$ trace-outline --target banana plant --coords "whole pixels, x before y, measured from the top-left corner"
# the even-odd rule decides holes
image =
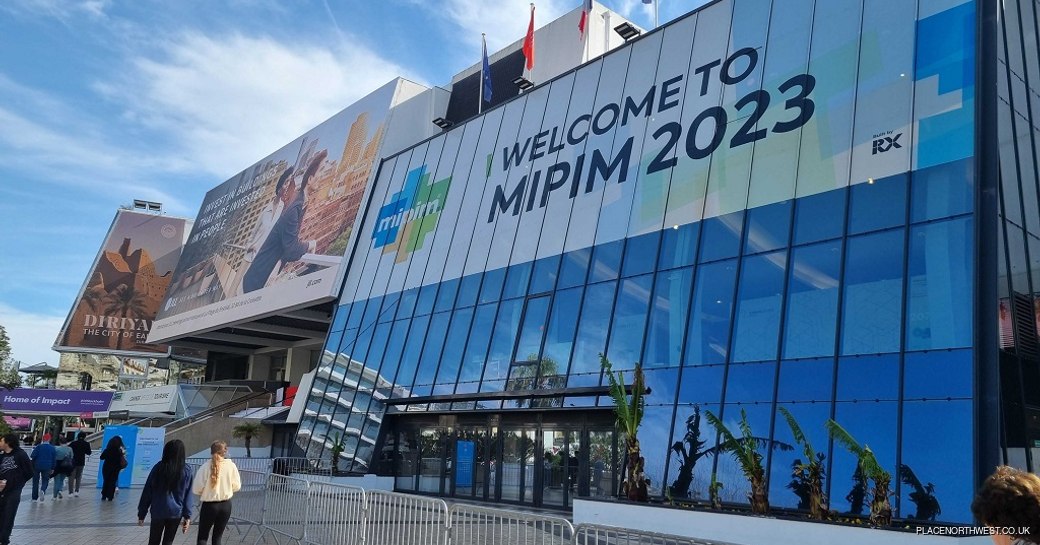
[[[823,482],[826,474],[825,462],[825,454],[815,452],[809,441],[792,414],[784,407],[779,407],[779,410],[787,422],[796,443],[802,446],[805,461],[796,460],[792,466],[794,480],[787,486],[797,492],[806,505],[799,508],[808,508],[812,520],[823,520],[828,510],[828,500],[824,490]]]
[[[644,471],[644,463],[637,434],[645,409],[645,383],[641,365],[637,363],[633,372],[633,380],[630,396],[626,391],[623,372],[618,371],[615,376],[610,362],[605,355],[599,354],[601,366],[608,379],[610,396],[613,401],[617,427],[624,435],[627,459],[625,476],[622,486],[622,492],[631,501],[647,502],[649,498],[647,480]]]
[[[831,437],[843,446],[857,458],[857,469],[868,479],[872,482],[870,506],[870,524],[880,527],[890,526],[892,519],[892,508],[890,503],[891,491],[891,474],[880,465],[871,449],[866,444],[862,445],[834,420],[828,420],[826,426]]]
[[[746,410],[741,409],[741,418],[739,423],[740,437],[735,436],[719,418],[709,411],[705,411],[705,417],[721,436],[719,447],[720,451],[730,453],[737,462],[750,485],[752,491],[747,495],[754,514],[765,514],[769,512],[768,491],[768,485],[762,461],[763,457],[759,450],[759,445],[765,445],[770,448],[784,450],[794,450],[791,445],[778,441],[754,436],[747,418]]]

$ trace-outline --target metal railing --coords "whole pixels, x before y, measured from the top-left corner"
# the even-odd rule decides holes
[[[437,498],[382,491],[367,491],[360,487],[246,470],[241,472],[244,487],[234,496],[232,521],[237,525],[244,541],[254,526],[260,532],[255,542],[307,545],[648,545],[731,545],[726,543],[592,524],[573,525],[565,518],[460,503],[449,507],[445,501]],[[244,533],[240,530],[242,525],[248,526]]]

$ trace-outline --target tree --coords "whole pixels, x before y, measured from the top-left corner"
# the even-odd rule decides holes
[[[899,472],[902,483],[910,486],[915,490],[909,494],[910,500],[916,505],[916,513],[910,519],[934,521],[941,512],[941,507],[939,502],[934,494],[935,486],[932,482],[923,485],[911,468],[905,464],[900,464]]]
[[[132,315],[138,318],[147,315],[146,299],[144,295],[136,290],[133,286],[125,284],[120,284],[113,292],[108,295],[105,301],[105,312],[111,314],[117,314],[124,318]],[[122,349],[123,335],[118,335],[116,349]]]
[[[614,404],[616,424],[624,436],[626,448],[626,475],[622,485],[622,491],[629,500],[645,502],[649,500],[647,481],[644,471],[644,463],[637,434],[645,409],[645,384],[641,364],[636,363],[633,373],[632,392],[630,397],[626,392],[623,373],[619,371],[615,376],[610,362],[605,355],[600,354],[601,366],[608,379],[610,395]]]
[[[262,433],[263,428],[259,423],[247,422],[235,426],[232,431],[233,437],[244,439],[247,452],[247,457],[251,458],[251,440]]]
[[[890,502],[891,490],[891,474],[882,468],[869,446],[860,444],[846,430],[833,420],[828,420],[826,426],[831,436],[857,458],[857,469],[864,478],[872,481],[870,505],[870,522],[876,526],[883,527],[891,525],[892,511]]]
[[[10,340],[4,327],[0,324],[0,388],[10,390],[18,387],[22,385],[22,379],[18,371],[20,365],[19,361],[12,358],[11,353]]]
[[[558,372],[558,363],[553,359],[545,356],[539,360],[536,354],[528,355],[527,361],[514,363],[511,367],[510,376],[505,387],[505,391],[542,390],[563,387]],[[557,398],[537,399],[526,398],[515,400],[516,406],[521,408],[550,407],[562,406],[562,396]]]
[[[762,454],[758,452],[759,446],[764,444],[772,448],[778,448],[782,450],[793,450],[792,446],[782,442],[754,436],[747,418],[746,410],[741,409],[741,418],[739,424],[741,436],[737,438],[720,419],[709,411],[705,411],[705,416],[710,424],[715,428],[722,438],[719,447],[720,451],[730,453],[737,462],[750,485],[751,491],[748,496],[753,512],[757,514],[765,514],[769,512],[768,491],[768,484],[762,462]]]
[[[827,499],[823,486],[826,470],[824,463],[825,453],[816,453],[791,413],[784,406],[778,409],[786,419],[796,443],[802,446],[805,462],[799,459],[794,461],[792,465],[792,471],[793,481],[787,485],[800,497],[799,508],[808,509],[811,519],[823,520],[825,514],[828,510]]]
[[[669,488],[672,497],[685,498],[690,497],[690,488],[692,484],[695,466],[701,458],[714,455],[719,450],[717,446],[705,449],[706,442],[700,439],[700,422],[701,418],[699,406],[693,406],[694,413],[687,418],[686,425],[687,430],[683,441],[677,441],[671,447],[678,457],[680,461],[678,475]]]
[[[331,469],[333,476],[339,472],[339,467],[338,467],[340,456],[345,451],[345,444],[341,434],[337,433],[330,449],[331,459]]]

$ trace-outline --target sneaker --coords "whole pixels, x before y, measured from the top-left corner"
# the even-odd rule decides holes
[[[75,492],[73,493],[73,497],[74,497],[78,498],[79,496],[79,492]]]

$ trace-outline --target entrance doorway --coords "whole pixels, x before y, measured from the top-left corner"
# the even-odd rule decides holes
[[[618,489],[620,461],[618,442],[609,412],[596,412],[434,416],[399,416],[391,422],[380,459],[388,462],[381,465],[381,472],[394,475],[397,490],[473,500],[500,502],[570,510],[574,497],[609,497]]]

